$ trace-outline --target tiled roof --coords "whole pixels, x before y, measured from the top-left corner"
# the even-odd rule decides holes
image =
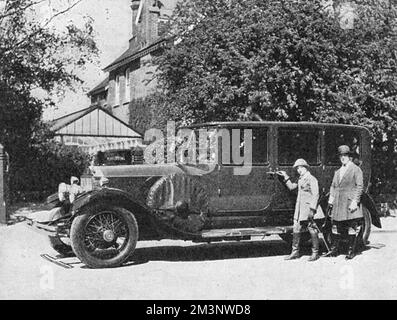
[[[113,115],[105,109],[99,106],[92,106],[64,116],[54,120],[49,123],[51,131],[52,131],[59,135],[70,135],[99,136],[112,136],[141,137],[142,134],[120,119]]]
[[[92,111],[96,108],[96,106],[93,106],[86,108],[67,115],[61,117],[50,122],[50,129],[55,132],[56,131],[64,127],[70,123],[77,120],[86,114],[87,114]]]
[[[101,82],[88,92],[88,96],[92,96],[94,94],[98,93],[102,91],[105,91],[107,86],[109,82],[109,77],[106,77],[105,79],[101,81]]]
[[[132,47],[131,47],[125,51],[122,55],[109,65],[103,69],[105,72],[109,72],[116,69],[117,68],[122,66],[150,53],[151,52],[161,47],[165,40],[166,39],[160,39],[154,42],[143,48],[139,49]]]

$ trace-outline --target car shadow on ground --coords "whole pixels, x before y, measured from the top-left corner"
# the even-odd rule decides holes
[[[285,256],[289,254],[292,249],[283,241],[272,240],[271,241],[229,242],[204,244],[200,244],[189,246],[156,246],[141,248],[137,248],[129,260],[124,266],[138,265],[146,263],[150,261],[209,261],[216,260],[239,259],[280,256]],[[310,254],[310,248],[303,248],[302,255]]]
[[[173,245],[163,246],[153,246],[136,249],[131,257],[121,266],[116,268],[131,267],[148,263],[152,261],[187,262],[195,262],[238,259],[273,257],[279,256],[281,260],[290,253],[292,249],[283,241],[271,240],[269,241],[260,241],[228,242],[205,244],[197,244],[186,246]],[[55,258],[64,260],[66,264],[78,266],[83,269],[91,269],[89,266],[82,265],[72,252],[70,256],[58,255]],[[376,249],[381,249],[386,246],[380,243],[370,243],[356,252],[358,256],[369,250]],[[311,253],[310,243],[301,245],[301,259],[307,258]],[[347,255],[347,248],[346,244],[341,244],[339,255]],[[323,245],[320,254],[327,252]]]

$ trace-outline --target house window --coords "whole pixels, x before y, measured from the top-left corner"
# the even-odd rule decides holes
[[[166,36],[166,34],[169,28],[169,18],[160,17],[158,21],[157,31],[157,35],[160,37]]]
[[[120,103],[120,77],[121,76],[117,75],[115,81],[115,105],[119,105]]]
[[[128,67],[125,72],[125,102],[129,102],[130,100],[130,70]]]

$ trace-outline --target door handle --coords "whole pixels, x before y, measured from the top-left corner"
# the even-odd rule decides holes
[[[266,172],[266,174],[270,177],[267,179],[271,180],[274,180],[274,178],[276,174],[276,172],[268,171],[270,172]]]

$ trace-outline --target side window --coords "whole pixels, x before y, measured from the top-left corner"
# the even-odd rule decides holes
[[[268,128],[249,128],[247,127],[242,129],[229,129],[230,146],[230,150],[229,155],[224,154],[222,159],[222,163],[228,165],[237,165],[233,162],[233,158],[232,156],[233,152],[233,148],[239,148],[241,157],[243,156],[245,151],[244,144],[244,130],[252,130],[252,165],[264,165],[268,163],[268,143],[267,139],[268,133]],[[232,136],[232,130],[240,130],[240,141],[239,145],[233,145]],[[223,143],[222,147],[226,147],[228,145]]]
[[[302,158],[306,160],[311,165],[318,165],[320,162],[320,131],[316,129],[287,128],[280,128],[278,131],[278,161],[279,165],[292,165],[297,159]]]
[[[360,155],[361,143],[360,135],[358,131],[349,129],[326,129],[325,134],[325,165],[341,165],[337,154],[337,150],[340,145],[348,145],[352,152],[353,157],[353,161],[357,164],[359,164]]]
[[[253,135],[252,140],[253,138],[252,145],[252,163],[255,164],[264,164],[268,163],[268,159],[267,136],[267,132],[268,132],[267,128],[253,128],[252,131]]]

